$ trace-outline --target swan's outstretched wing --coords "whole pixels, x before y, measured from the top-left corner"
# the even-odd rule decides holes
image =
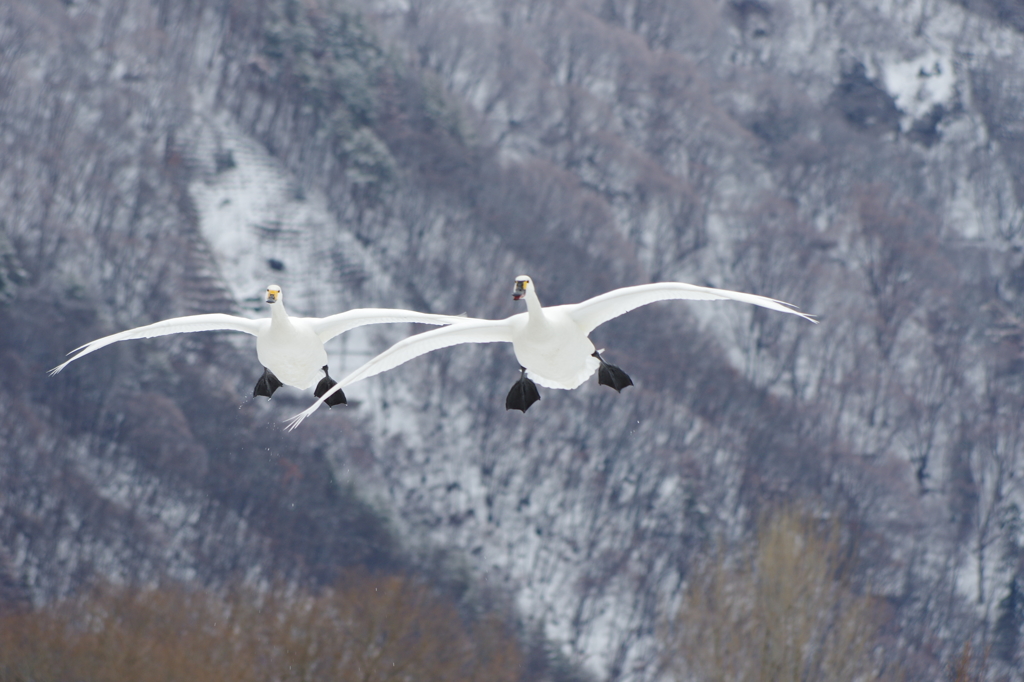
[[[241,332],[256,335],[263,325],[269,325],[269,319],[253,320],[220,313],[215,313],[173,318],[117,333],[92,341],[70,352],[71,358],[49,371],[50,376],[58,373],[76,359],[119,341],[155,337],[180,333],[224,330]]]
[[[476,343],[512,342],[512,328],[509,320],[494,320],[464,319],[462,321],[440,329],[432,330],[406,338],[367,362],[341,380],[321,397],[310,408],[288,420],[287,430],[293,430],[335,392],[356,382],[394,368],[428,352],[459,344]]]
[[[599,325],[634,309],[657,301],[673,299],[706,300],[721,300],[726,299],[739,301],[786,313],[795,314],[817,324],[817,320],[813,316],[800,312],[788,303],[756,295],[677,282],[666,282],[632,286],[614,290],[574,305],[562,306],[584,331],[588,334]]]
[[[363,308],[351,310],[323,318],[308,318],[309,323],[322,342],[326,341],[354,328],[372,324],[413,322],[418,323],[436,325],[445,325],[457,322],[465,322],[468,318],[461,316],[438,315],[398,309]]]

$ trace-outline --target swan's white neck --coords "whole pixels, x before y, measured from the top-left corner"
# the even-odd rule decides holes
[[[291,324],[289,317],[284,307],[283,302],[280,301],[270,305],[272,326],[290,326]]]
[[[539,299],[533,287],[531,286],[527,288],[525,296],[530,322],[542,322],[546,319]]]

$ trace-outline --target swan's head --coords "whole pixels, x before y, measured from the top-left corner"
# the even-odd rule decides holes
[[[280,286],[276,285],[270,285],[267,289],[266,303],[270,304],[279,303],[282,299],[282,292]]]
[[[525,296],[528,289],[533,287],[532,279],[528,276],[523,275],[516,278],[513,294],[513,300],[519,300]]]

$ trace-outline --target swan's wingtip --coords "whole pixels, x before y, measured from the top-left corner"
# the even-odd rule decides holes
[[[786,308],[785,312],[797,315],[817,325],[820,321],[817,316],[809,313],[802,312],[797,305],[782,301],[776,301]]]
[[[66,367],[68,363],[63,363],[47,371],[47,375],[51,377],[59,373]]]
[[[794,310],[793,312],[803,318],[809,321],[814,324],[818,324],[820,321],[817,316],[812,314],[800,312],[799,310]]]
[[[291,418],[286,422],[285,431],[290,432],[297,428],[304,420],[306,416],[305,413],[301,413],[296,415]]]
[[[309,416],[319,407],[320,402],[319,401],[310,408],[290,418],[286,423],[285,430],[289,432],[294,430]]]

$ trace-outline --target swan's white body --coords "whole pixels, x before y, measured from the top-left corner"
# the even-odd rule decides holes
[[[322,369],[327,363],[327,355],[324,345],[325,339],[321,339],[313,324],[318,321],[304,318],[292,318],[288,316],[282,304],[271,304],[271,319],[259,321],[264,323],[256,336],[257,356],[263,366],[269,369],[282,383],[302,389],[311,388],[323,375]]]
[[[571,314],[570,306],[559,306],[543,309],[531,287],[527,296],[528,312],[508,318],[514,352],[521,366],[527,368],[527,376],[542,386],[557,389],[574,389],[586,381],[597,369],[600,363],[593,355],[595,347],[583,329]]]
[[[631,310],[657,301],[673,299],[704,300],[735,300],[794,315],[816,322],[813,316],[795,310],[790,304],[756,295],[675,282],[650,284],[621,288],[579,303],[542,308],[530,277],[518,277],[515,298],[526,297],[527,311],[502,320],[466,319],[442,329],[432,330],[402,340],[348,375],[310,407],[290,420],[288,429],[294,429],[337,390],[400,365],[420,355],[442,348],[465,343],[511,342],[516,356],[529,378],[543,386],[556,389],[575,389],[595,373],[602,362],[594,355],[595,347],[588,337],[596,327]]]
[[[237,331],[255,336],[259,361],[283,383],[301,389],[310,388],[325,375],[323,369],[328,363],[324,342],[356,327],[372,324],[407,322],[441,325],[468,320],[464,317],[429,314],[397,309],[356,309],[323,318],[290,317],[285,310],[280,288],[272,284],[267,291],[272,317],[255,320],[224,314],[206,314],[174,318],[110,335],[90,342],[73,351],[72,357],[49,372],[52,377],[72,362],[88,354],[119,341],[201,331]]]

